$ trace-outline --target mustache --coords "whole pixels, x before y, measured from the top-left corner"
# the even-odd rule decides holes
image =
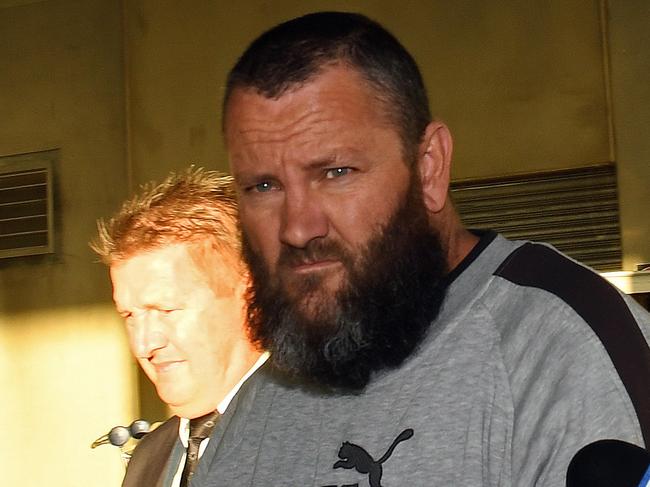
[[[306,246],[301,248],[285,245],[281,247],[277,263],[278,267],[293,267],[309,263],[326,260],[336,260],[340,261],[347,266],[351,265],[353,260],[350,254],[341,243],[330,238],[318,238],[308,242]]]

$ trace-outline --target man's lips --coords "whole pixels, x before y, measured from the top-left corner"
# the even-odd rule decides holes
[[[165,361],[151,361],[151,363],[154,367],[157,373],[163,373],[170,372],[182,365],[186,361],[182,360],[169,360]]]
[[[305,273],[322,271],[329,270],[333,268],[341,265],[340,260],[328,259],[323,260],[319,260],[306,262],[297,262],[290,266],[291,270],[298,273]]]

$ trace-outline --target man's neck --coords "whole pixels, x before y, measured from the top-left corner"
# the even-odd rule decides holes
[[[441,243],[446,254],[448,269],[450,271],[457,267],[478,243],[479,238],[464,227],[457,212],[453,207],[449,201],[440,213],[431,219],[431,223],[438,232]]]

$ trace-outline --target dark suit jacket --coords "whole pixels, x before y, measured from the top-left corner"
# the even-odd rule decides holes
[[[179,423],[179,418],[175,416],[165,422],[153,431],[142,438],[134,450],[126,471],[122,487],[163,487],[167,471],[167,464],[174,447],[180,440],[178,435]]]

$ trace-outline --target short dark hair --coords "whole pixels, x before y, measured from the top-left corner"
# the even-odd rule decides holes
[[[428,99],[421,74],[414,59],[392,34],[376,22],[360,14],[339,12],[318,12],[296,18],[275,26],[254,40],[239,59],[228,75],[222,111],[224,129],[226,124],[226,109],[234,89],[252,89],[265,97],[277,99],[291,89],[298,87],[314,78],[326,67],[339,63],[343,63],[357,70],[369,84],[383,104],[387,114],[398,129],[406,157],[413,161],[427,124],[431,121]]]

